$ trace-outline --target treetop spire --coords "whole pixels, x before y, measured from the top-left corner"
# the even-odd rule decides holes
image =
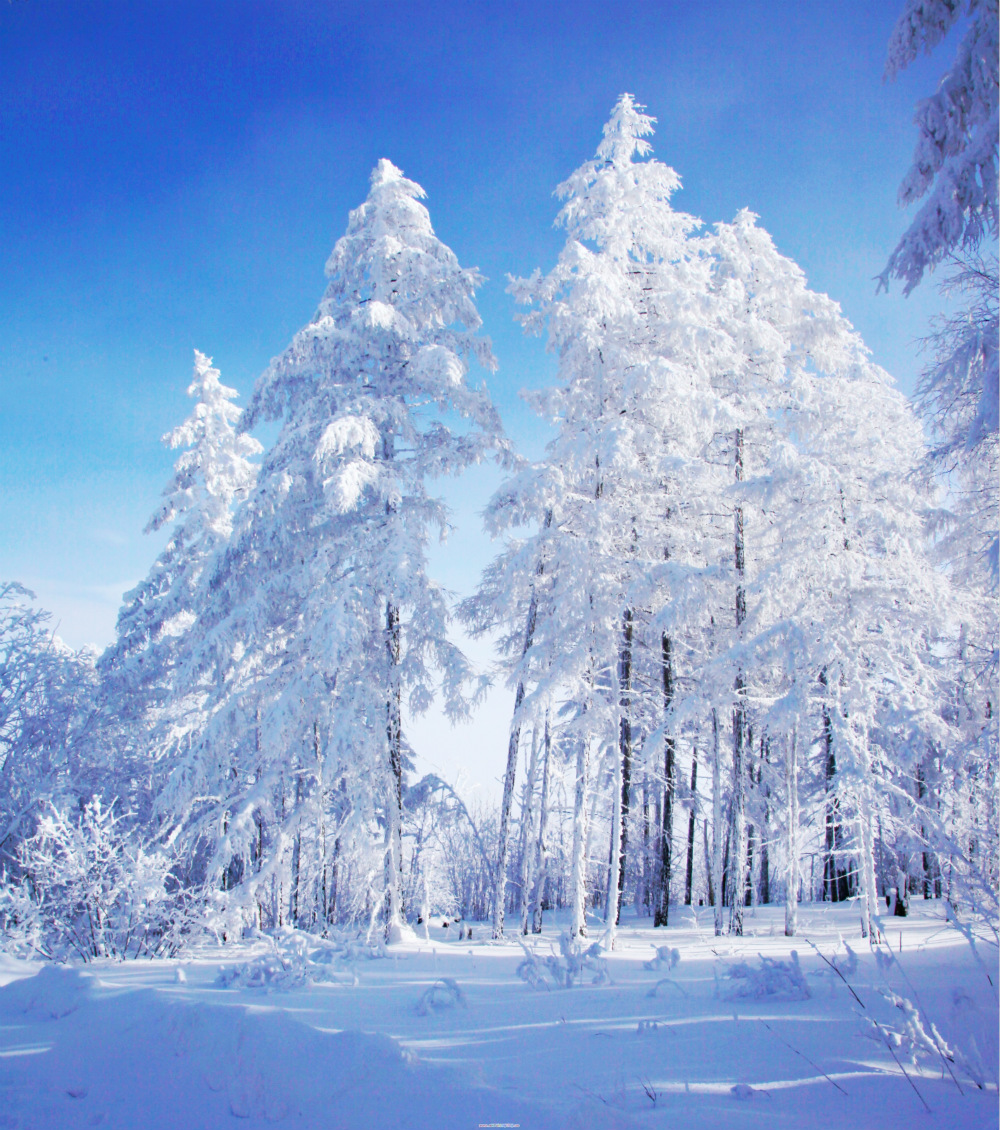
[[[619,167],[632,161],[637,153],[641,158],[652,151],[650,143],[642,139],[654,132],[655,118],[644,113],[645,106],[636,102],[630,93],[622,93],[614,106],[610,118],[603,128],[603,140],[597,149],[597,157]]]

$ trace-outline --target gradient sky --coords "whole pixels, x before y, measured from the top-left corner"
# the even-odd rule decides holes
[[[561,245],[551,190],[594,151],[611,106],[622,91],[632,92],[659,119],[653,151],[683,177],[674,205],[712,223],[749,206],[817,289],[836,297],[881,364],[910,392],[920,363],[915,344],[940,301],[927,282],[910,299],[876,294],[873,281],[907,222],[895,198],[914,146],[913,108],[935,85],[954,49],[954,36],[891,85],[881,82],[885,46],[903,0],[601,3],[409,3],[279,0],[7,0],[0,9],[0,576],[32,586],[70,644],[109,643],[122,592],[144,575],[161,543],[141,535],[175,458],[158,439],[186,415],[193,348],[207,352],[245,400],[257,375],[311,315],[324,288],[323,265],[352,208],[365,198],[371,167],[384,155],[425,187],[434,228],[463,262],[488,276],[478,304],[501,366],[489,383],[510,435],[528,455],[540,454],[546,433],[518,400],[517,391],[550,381],[555,368],[541,341],[521,336],[505,276],[550,268]],[[445,584],[468,593],[491,552],[476,517],[497,478],[485,470],[448,489],[459,529],[433,563]],[[470,731],[452,740],[433,719],[410,733],[432,764],[452,774]],[[510,703],[498,693],[477,723],[477,744],[497,748],[485,777],[499,774]]]

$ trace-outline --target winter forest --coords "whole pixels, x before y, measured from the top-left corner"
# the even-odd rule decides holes
[[[107,649],[71,649],[25,583],[0,582],[0,947],[0,1010],[58,1053],[61,1075],[15,1047],[0,1075],[2,1126],[83,1125],[124,1050],[115,1000],[141,982],[154,1050],[184,1031],[184,1061],[209,1082],[168,1124],[434,1125],[442,1103],[471,1125],[654,1126],[682,1112],[714,1127],[765,1115],[780,1125],[894,1125],[933,1109],[937,1125],[990,1126],[997,1112],[998,730],[997,0],[907,0],[887,49],[888,78],[930,52],[940,80],[916,110],[916,152],[899,191],[909,224],[870,291],[942,290],[948,309],[926,327],[915,396],[901,392],[831,296],[817,292],[756,216],[752,199],[730,220],[685,213],[681,178],[656,143],[665,108],[624,92],[575,148],[594,153],[554,187],[558,257],[505,280],[520,326],[550,350],[557,379],[524,395],[550,435],[541,458],[524,455],[489,393],[498,365],[476,299],[484,279],[438,237],[417,173],[380,158],[325,263],[326,285],[314,314],[269,364],[243,402],[207,352],[194,352],[188,416],[163,437],[176,462],[147,528],[166,545],[122,603]],[[498,1022],[524,1028],[553,1011],[642,1040],[642,1068],[599,1083],[594,1046],[518,1044],[520,1055],[558,1060],[555,1084],[504,1083],[492,1061],[476,1075],[431,1045]],[[433,707],[460,723],[498,686],[510,708],[498,805],[417,766],[407,724]],[[440,484],[487,463],[501,481],[481,511],[493,555],[471,594],[456,600],[433,571],[431,552],[452,526]],[[682,1053],[669,1024],[744,1010],[785,1061],[744,1080],[739,1027]],[[182,1024],[158,985],[180,993],[239,993],[246,1009],[231,1066],[198,1067],[234,1039],[217,1004]],[[872,1038],[861,1051],[803,1033],[787,1018],[805,1000]],[[131,1104],[173,1086],[159,1077],[101,1107],[105,1126],[160,1125]],[[510,1003],[476,1016],[475,986],[497,976]],[[281,1010],[326,992],[321,1032]],[[484,641],[494,656],[486,668],[463,655],[460,638]],[[67,1030],[86,1015],[100,1050]],[[384,998],[338,1007],[360,984]],[[663,1074],[689,1056],[683,1088]],[[698,1064],[711,1064],[711,1081],[688,1085]]]

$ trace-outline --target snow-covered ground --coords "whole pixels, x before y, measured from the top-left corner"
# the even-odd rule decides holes
[[[744,939],[713,937],[709,909],[675,908],[676,925],[656,932],[644,921],[626,918],[613,953],[586,959],[572,987],[557,986],[567,972],[556,923],[528,942],[537,956],[531,961],[516,940],[492,945],[486,925],[474,925],[471,941],[452,925],[375,955],[362,946],[328,945],[299,934],[200,952],[189,960],[60,967],[1,960],[0,987],[0,1128],[23,1130],[100,1126],[112,1130],[193,1130],[224,1127],[427,1128],[518,1126],[525,1128],[712,1127],[978,1128],[998,1125],[996,951],[984,944],[979,965],[966,941],[937,914],[937,905],[918,903],[911,918],[889,920],[892,962],[860,940],[855,907],[802,906],[799,939],[784,938],[780,908],[757,909]],[[956,1055],[952,1064],[936,1050],[933,1033],[912,1060],[913,1034],[933,1024]],[[986,1079],[976,1086],[977,1060]]]

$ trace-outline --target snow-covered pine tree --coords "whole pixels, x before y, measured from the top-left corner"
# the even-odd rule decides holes
[[[1000,543],[998,539],[998,363],[997,240],[1000,203],[998,191],[998,103],[1000,99],[1000,25],[997,0],[908,0],[889,42],[885,73],[891,79],[915,60],[921,49],[930,54],[957,25],[963,28],[956,54],[934,93],[919,103],[914,120],[919,134],[913,162],[899,190],[900,205],[922,203],[879,278],[881,288],[898,278],[908,295],[926,274],[942,266],[948,269],[939,289],[958,302],[958,311],[934,321],[928,342],[930,357],[917,390],[917,403],[932,436],[931,461],[950,486],[952,511],[945,540],[945,558],[953,574],[989,593],[989,629],[981,644],[969,646],[968,661],[984,648],[995,681],[997,637],[995,599],[1000,579]]]
[[[936,527],[938,555],[951,579],[963,586],[967,596],[959,645],[952,652],[958,673],[946,712],[963,733],[943,777],[950,780],[951,801],[937,800],[948,812],[948,855],[962,863],[949,879],[950,896],[983,908],[987,920],[996,920],[996,882],[1000,869],[1000,831],[994,785],[1000,752],[997,728],[997,676],[1000,654],[997,594],[1000,587],[1000,502],[996,486],[1000,461],[1000,387],[997,240],[1000,205],[998,189],[998,102],[1000,98],[1000,23],[997,0],[908,0],[890,39],[885,72],[890,79],[914,61],[921,49],[930,54],[954,29],[962,31],[955,55],[933,94],[918,103],[915,119],[919,135],[913,162],[900,188],[900,204],[922,204],[887,262],[879,285],[899,278],[907,295],[930,270],[946,269],[938,290],[955,304],[951,313],[933,319],[925,346],[929,355],[917,388],[916,402],[931,439],[928,462],[947,489]]]
[[[699,222],[668,204],[680,181],[672,168],[646,160],[653,120],[626,94],[615,106],[594,160],[586,162],[556,191],[565,201],[556,221],[567,229],[567,242],[553,271],[511,284],[517,298],[536,307],[522,319],[529,332],[548,328],[549,347],[560,355],[560,385],[531,397],[536,410],[559,429],[542,462],[519,473],[496,493],[487,512],[487,528],[495,536],[534,526],[538,532],[524,539],[511,537],[464,613],[476,633],[499,627],[511,679],[519,687],[512,736],[527,719],[540,727],[546,711],[563,703],[560,746],[576,754],[571,932],[584,932],[586,822],[593,766],[607,765],[612,794],[606,917],[612,932],[618,917],[625,855],[633,722],[638,706],[632,685],[638,646],[637,594],[649,595],[645,575],[651,561],[661,561],[674,526],[664,516],[683,507],[684,476],[704,464],[685,456],[703,450],[715,394],[707,377],[713,365],[708,259],[691,236]],[[662,649],[657,645],[653,662],[658,680]],[[515,758],[508,763],[508,787],[512,789]]]
[[[919,103],[914,119],[919,134],[913,162],[899,190],[901,206],[925,200],[893,252],[880,279],[884,287],[893,278],[901,279],[908,294],[925,275],[957,252],[975,252],[985,238],[996,238],[998,221],[998,79],[1000,43],[997,0],[908,0],[890,38],[885,69],[886,78],[893,78],[916,59],[921,50],[929,54],[963,19],[966,26],[953,63],[941,79],[934,94]]]
[[[238,392],[222,384],[210,358],[196,350],[193,379],[186,392],[197,401],[189,418],[162,438],[169,447],[185,449],[175,463],[173,476],[163,491],[163,500],[147,524],[145,533],[172,526],[170,539],[145,579],[125,595],[116,626],[116,640],[100,658],[98,668],[117,714],[139,718],[145,710],[164,704],[174,691],[173,676],[183,653],[183,641],[207,598],[205,587],[216,557],[232,534],[234,509],[246,499],[254,484],[257,467],[250,460],[263,449],[257,440],[236,430],[241,410],[233,403]]]
[[[922,449],[920,427],[909,405],[885,373],[872,363],[862,342],[831,299],[808,290],[801,270],[778,252],[750,213],[742,212],[732,225],[718,225],[716,250],[721,285],[732,301],[733,335],[746,343],[743,394],[767,407],[745,431],[742,500],[747,528],[745,635],[714,662],[753,671],[747,688],[752,724],[791,753],[810,731],[825,758],[835,754],[834,790],[858,823],[852,854],[859,862],[864,931],[869,932],[876,912],[872,831],[874,818],[887,792],[905,793],[929,744],[948,736],[938,710],[944,684],[939,657],[953,625],[954,597],[924,551],[924,522],[931,503],[918,474]],[[795,818],[795,797],[790,797],[789,816]]]
[[[315,315],[258,381],[244,419],[246,429],[263,420],[281,420],[281,428],[213,579],[216,605],[201,648],[206,671],[221,660],[213,721],[175,785],[173,807],[180,817],[190,795],[213,795],[191,828],[210,842],[209,872],[237,890],[235,904],[255,907],[260,920],[311,922],[365,914],[395,939],[404,925],[401,825],[407,749],[401,726],[404,712],[426,710],[441,678],[446,713],[453,717],[465,712],[469,665],[447,636],[447,601],[425,568],[429,532],[448,530],[445,506],[428,492],[428,479],[459,472],[492,451],[506,452],[500,424],[485,388],[467,384],[468,363],[495,366],[472,296],[482,278],[464,267],[433,231],[421,188],[385,159],[375,167],[367,200],[354,211],[327,264],[328,286]]]

